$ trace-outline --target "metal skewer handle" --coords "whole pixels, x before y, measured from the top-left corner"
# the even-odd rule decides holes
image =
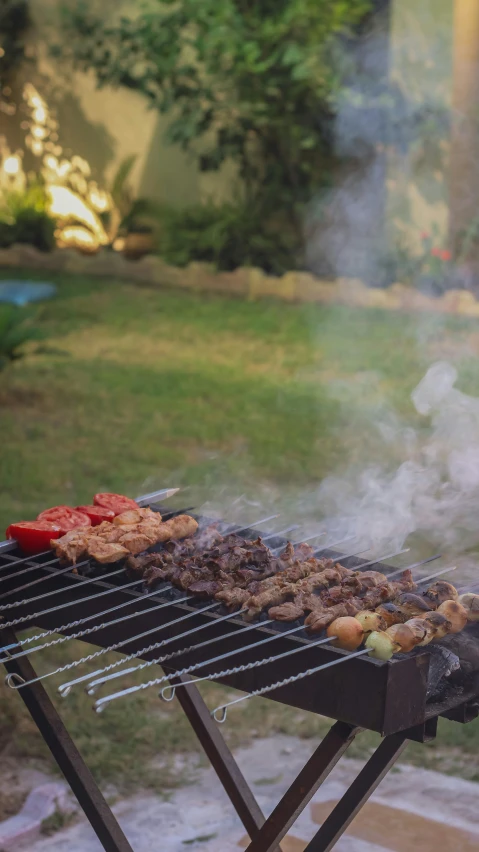
[[[160,626],[156,626],[135,636],[124,639],[108,647],[102,648],[97,651],[78,660],[75,660],[65,665],[29,681],[25,681],[14,673],[6,676],[5,683],[11,688],[17,689],[43,680],[91,661],[111,651],[115,651],[127,644],[159,630],[169,627],[196,615],[207,611],[218,605],[216,602],[201,609],[196,609],[179,618]],[[165,603],[164,607],[174,603],[182,603],[182,600],[177,600]]]
[[[331,642],[333,637],[328,637],[313,642],[309,642],[296,648],[282,653],[233,668],[211,674],[200,680],[210,680],[236,673],[246,671],[292,655],[311,647]],[[105,706],[112,701],[161,684],[169,680],[172,675],[165,675],[163,676],[128,688],[108,695],[97,700],[94,705],[95,712],[99,713],[103,712]],[[206,661],[178,671],[174,673],[175,677],[183,676],[198,668],[203,667],[209,663],[217,661],[230,654],[224,654],[210,661]],[[264,643],[258,643],[250,647],[253,648]],[[172,697],[165,700],[172,700],[174,693]],[[276,638],[276,635],[269,640]],[[169,687],[174,690],[176,687]],[[299,628],[294,628],[291,632]]]
[[[211,622],[201,625],[193,630],[189,630],[175,636],[170,639],[155,643],[129,655],[103,668],[61,685],[58,689],[62,697],[66,697],[74,686],[82,682],[91,681],[86,688],[86,693],[93,696],[101,684],[105,681],[131,673],[154,664],[160,664],[166,661],[225,639],[227,636],[217,636],[199,643],[178,649],[151,661],[146,662],[140,666],[134,666],[104,678],[100,676],[148,653],[162,647],[170,642],[185,638],[193,633],[195,634],[221,621],[226,621],[234,616],[229,614]],[[237,632],[242,634],[257,628],[258,624],[254,623]],[[269,625],[273,620],[265,620],[262,625]],[[234,614],[239,616],[239,612]],[[96,678],[92,682],[91,678]]]
[[[29,648],[13,655],[7,652],[9,661],[11,661],[36,652],[41,651],[72,640],[79,639],[106,628],[149,613],[154,612],[170,605],[172,602],[167,602],[148,608],[148,610],[140,610],[112,620],[100,623],[84,629],[73,634],[59,637],[59,638],[43,644]],[[70,629],[80,624],[85,620],[81,620],[59,628],[51,632],[62,632],[66,629]],[[138,600],[132,599],[124,602],[111,610],[107,610],[106,613],[115,612],[124,607]],[[190,596],[181,600],[186,601],[191,600],[194,596]],[[101,617],[103,613],[88,617],[90,618]],[[0,659],[0,663],[5,662]],[[135,583],[143,582],[140,580]]]
[[[306,671],[277,682],[273,684],[254,691],[246,695],[218,707],[211,711],[213,718],[220,724],[225,722],[227,714],[227,708],[233,705],[257,696],[260,696],[268,692],[296,682],[301,679],[331,667],[342,663],[352,658],[362,656],[369,653],[369,649],[364,649],[359,651],[351,653],[346,657],[336,660],[330,662],[317,667],[311,668]]]
[[[125,659],[116,662],[102,670],[83,677],[59,687],[61,694],[65,690],[69,692],[71,687],[77,683],[86,681],[93,677],[86,690],[88,695],[94,695],[98,688],[105,683],[125,675],[138,672],[156,664],[161,664],[172,658],[200,648],[221,640],[227,637],[217,637],[189,647],[180,649],[171,653],[112,674],[104,677],[98,677],[99,674],[103,674],[116,668],[166,643],[158,643],[131,655]],[[278,632],[250,646],[243,646],[211,659],[184,669],[180,672],[182,675],[190,673],[196,669],[211,664],[234,654],[260,646],[283,636],[304,630],[303,624],[286,631]],[[195,631],[187,631],[175,638],[179,639],[198,631],[209,625],[203,625]],[[248,626],[241,634],[257,627],[257,622]],[[265,622],[261,622],[260,626],[274,623],[274,619],[269,619]],[[218,621],[228,620],[232,615],[221,616]],[[236,616],[240,615],[247,609],[245,608],[234,614]],[[432,575],[428,578],[432,579],[443,572]],[[409,567],[416,567],[424,563],[420,562]]]

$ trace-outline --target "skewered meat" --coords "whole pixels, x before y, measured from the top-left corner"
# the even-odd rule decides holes
[[[100,538],[94,538],[89,543],[87,549],[88,555],[100,564],[110,564],[121,560],[129,554],[129,550],[121,544],[105,542]]]
[[[305,621],[305,625],[312,633],[319,633],[326,629],[335,619],[346,616],[354,616],[362,607],[362,602],[358,599],[354,598],[324,610],[313,610]]]
[[[186,515],[180,515],[163,522],[160,515],[148,509],[130,510],[116,517],[113,523],[105,522],[86,531],[74,531],[52,542],[52,546],[56,554],[62,561],[75,563],[78,559],[88,555],[103,564],[116,561],[130,554],[137,554],[155,544],[172,538],[179,539],[193,535],[199,526],[194,519]],[[138,522],[132,523],[133,518],[138,518]]]

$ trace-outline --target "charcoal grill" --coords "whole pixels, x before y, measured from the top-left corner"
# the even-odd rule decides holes
[[[307,852],[328,852],[335,844],[410,741],[425,742],[435,737],[439,716],[465,724],[479,714],[479,684],[471,681],[444,689],[439,699],[430,700],[430,652],[407,655],[384,663],[368,657],[345,659],[343,663],[268,693],[269,699],[335,719],[334,724],[269,818],[265,819],[196,686],[176,671],[196,664],[195,676],[206,677],[219,667],[200,665],[211,658],[211,647],[191,647],[162,666],[172,686],[182,684],[176,695],[251,839],[248,852],[273,852],[360,730],[368,729],[384,736],[380,745],[307,847]],[[346,658],[348,653],[328,645],[314,647],[305,632],[286,636],[286,625],[258,622],[249,632],[246,648],[241,617],[224,618],[225,610],[205,610],[204,601],[184,600],[184,595],[172,587],[146,595],[130,584],[125,573],[88,564],[78,573],[60,570],[49,554],[26,560],[17,550],[0,551],[0,606],[20,598],[19,604],[0,611],[4,623],[23,618],[22,626],[51,630],[91,615],[88,624],[96,629],[84,639],[104,649],[121,642],[121,652],[135,655],[145,647],[145,638],[136,638],[140,630],[148,635],[148,645],[167,641],[169,651],[184,648],[184,641],[175,642],[185,628],[180,619],[188,614],[188,628],[201,628],[201,638],[221,638],[221,651],[238,650],[237,658],[245,665],[264,656],[255,642],[275,634],[275,655],[303,646],[302,653],[227,677],[215,678],[217,682],[250,693],[312,667]],[[17,690],[107,852],[133,852],[39,679]],[[28,655],[3,661],[8,674],[30,682],[38,678]],[[105,591],[109,608],[126,606],[139,615],[112,626],[104,625]],[[365,560],[324,549],[324,555],[339,559],[348,566],[361,568]],[[13,628],[0,626],[1,646],[13,646],[18,642]],[[188,511],[203,525],[209,521],[186,508],[169,513],[167,508],[150,503],[167,518]],[[137,658],[146,661],[158,658],[158,650],[150,650]],[[47,594],[45,608],[55,610],[31,617],[43,609],[39,594]],[[280,537],[269,540],[270,547],[281,547],[286,541]],[[22,588],[18,586],[18,571],[28,567]],[[396,569],[379,562],[376,567],[386,574]],[[258,529],[244,528],[243,535],[258,536]],[[75,628],[61,632],[66,636],[74,634]],[[170,607],[158,607],[169,600]]]

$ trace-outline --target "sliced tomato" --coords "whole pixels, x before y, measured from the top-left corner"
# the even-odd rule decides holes
[[[131,509],[138,509],[138,504],[133,500],[123,495],[112,493],[99,493],[94,496],[94,504],[113,511],[115,516]]]
[[[7,528],[6,533],[7,539],[15,539],[23,552],[29,555],[33,555],[49,549],[51,540],[59,538],[62,534],[61,528],[57,525],[49,521],[41,520],[33,521],[22,521],[12,524]]]
[[[46,510],[42,512],[37,516],[37,520],[41,520],[48,521],[58,526],[61,530],[63,534],[73,529],[91,526],[91,522],[88,515],[64,505],[60,505]]]
[[[111,521],[115,518],[115,513],[113,510],[94,505],[88,506],[81,506],[77,507],[77,511],[87,515],[90,519],[92,526],[98,525],[104,521]]]

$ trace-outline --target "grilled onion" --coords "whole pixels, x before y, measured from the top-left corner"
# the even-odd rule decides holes
[[[382,631],[386,629],[387,625],[386,621],[379,612],[364,610],[356,614],[355,618],[360,624],[364,633],[367,634],[374,631]]]
[[[352,651],[358,648],[362,642],[364,637],[364,633],[361,625],[355,617],[345,616],[336,619],[328,626],[327,633],[327,637],[338,637],[330,643],[335,646],[343,649]]]
[[[383,661],[389,660],[400,648],[392,639],[387,632],[379,631],[373,631],[368,637],[365,643],[365,647],[370,651],[370,656]]]
[[[451,623],[450,633],[459,633],[466,625],[468,618],[467,610],[459,603],[453,600],[447,600],[439,606],[437,611],[445,616],[447,620]]]

